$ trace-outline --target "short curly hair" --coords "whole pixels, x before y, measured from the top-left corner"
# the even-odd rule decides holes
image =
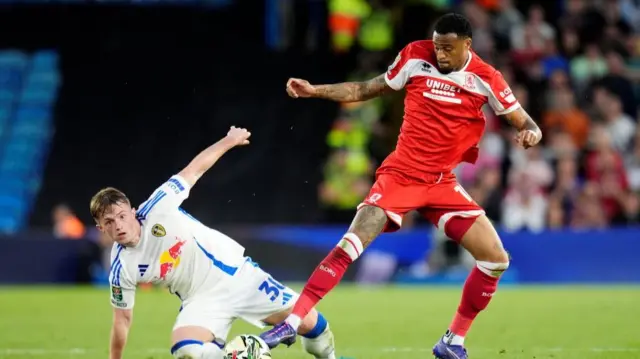
[[[468,19],[461,14],[453,13],[449,13],[442,16],[436,21],[434,29],[437,33],[442,35],[446,34],[453,33],[457,35],[462,38],[472,38],[472,27]]]

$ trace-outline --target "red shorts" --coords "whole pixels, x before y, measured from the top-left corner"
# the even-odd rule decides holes
[[[401,227],[403,216],[410,211],[415,210],[439,228],[443,228],[453,217],[464,218],[475,218],[484,214],[484,210],[472,199],[457,181],[454,174],[435,175],[427,182],[419,182],[408,179],[401,175],[390,173],[383,173],[378,175],[376,180],[367,197],[358,207],[358,209],[365,205],[375,206],[383,209],[390,220],[385,227],[384,232],[395,232]]]

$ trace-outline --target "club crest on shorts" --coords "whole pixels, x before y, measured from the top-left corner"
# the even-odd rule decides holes
[[[123,295],[121,287],[117,286],[111,286],[112,297],[114,301],[121,302],[123,299]]]
[[[166,235],[166,231],[164,227],[160,224],[155,224],[152,228],[151,232],[153,236],[158,237],[163,237]]]
[[[368,200],[372,203],[375,203],[382,198],[382,195],[378,193],[375,193],[371,195]]]

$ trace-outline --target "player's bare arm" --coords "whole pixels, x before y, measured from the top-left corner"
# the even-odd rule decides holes
[[[129,331],[132,321],[133,311],[130,309],[124,309],[114,308],[113,313],[113,320],[110,343],[110,353],[109,355],[110,359],[121,359],[126,344]]]
[[[371,99],[392,91],[391,87],[387,85],[384,74],[369,80],[361,82],[347,82],[335,84],[313,85],[305,80],[293,78],[289,79],[287,83],[287,92],[290,97],[297,98],[301,97],[306,98],[312,97],[326,99],[339,102],[357,102]]]
[[[198,154],[179,174],[183,178],[185,179],[190,186],[194,185],[206,171],[207,171],[228,151],[234,147],[239,146],[248,145],[251,134],[250,132],[243,128],[231,127],[227,135],[223,138]]]
[[[527,148],[537,145],[542,138],[542,134],[540,128],[522,107],[503,116],[507,122],[508,122],[519,131],[516,137],[516,141],[526,149]]]

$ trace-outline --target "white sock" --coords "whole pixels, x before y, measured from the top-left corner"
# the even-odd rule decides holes
[[[221,359],[225,356],[223,350],[213,343],[205,343],[203,344],[190,344],[183,346],[176,350],[173,354],[174,358],[179,359]]]
[[[224,356],[224,351],[215,344],[213,343],[204,343],[202,347],[202,354],[201,358],[204,359],[222,359]]]
[[[317,337],[312,339],[304,337],[302,337],[302,343],[303,347],[308,353],[312,355],[317,359],[336,359],[335,353],[335,349],[334,336],[330,329],[328,325],[323,333]]]
[[[302,319],[296,315],[292,314],[290,314],[286,319],[285,321],[297,332],[298,329],[302,321]]]
[[[445,334],[442,339],[444,343],[452,345],[457,345],[461,346],[465,343],[464,342],[465,337],[457,335],[452,332],[448,330]]]

